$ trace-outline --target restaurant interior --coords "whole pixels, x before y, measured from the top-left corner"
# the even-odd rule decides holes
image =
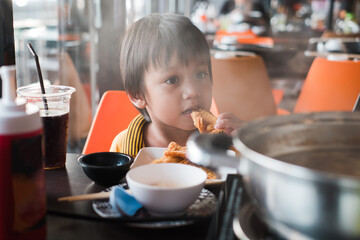
[[[10,1],[2,0],[3,10],[7,8],[13,12],[7,11],[2,21],[4,26],[13,23],[13,29],[8,29],[9,33],[13,32],[13,39],[4,32],[4,44],[1,65],[15,63],[17,70],[17,87],[24,86],[38,81],[34,59],[25,44],[31,43],[38,53],[43,77],[49,83],[59,83],[76,87],[77,91],[73,96],[72,109],[70,113],[69,140],[69,152],[81,153],[102,95],[109,90],[123,90],[119,67],[119,41],[127,26],[138,19],[151,13],[173,12],[186,15],[200,28],[207,38],[214,57],[222,59],[233,56],[240,58],[252,55],[259,56],[258,61],[254,61],[252,69],[261,69],[261,75],[251,76],[256,71],[238,72],[219,71],[214,67],[215,73],[229,80],[228,85],[245,73],[250,82],[233,88],[236,95],[236,91],[246,92],[246,88],[256,88],[259,92],[267,90],[263,86],[270,82],[275,103],[282,110],[293,112],[299,94],[314,58],[320,55],[319,49],[316,41],[321,37],[335,36],[339,38],[346,37],[355,42],[359,32],[359,1],[330,1],[326,0],[308,1],[304,0],[250,1],[238,1],[241,6],[236,6],[236,1],[197,1],[193,0],[179,1],[175,0],[129,1],[96,1],[93,5],[84,0],[70,1],[60,1],[14,0],[9,7]],[[225,85],[222,90],[217,90],[218,83],[215,81],[214,93],[220,112],[227,111],[234,112],[232,108],[223,108],[220,95],[227,91]],[[260,115],[238,116],[246,120],[252,119]],[[248,97],[230,99],[228,101],[244,101]],[[351,27],[344,27],[345,19],[352,23]],[[75,108],[81,108],[83,114],[76,114]],[[81,107],[74,105],[77,100],[82,103]],[[241,11],[248,11],[245,19],[241,19],[245,15]],[[251,79],[255,77],[259,79],[258,83]],[[264,115],[268,115],[269,111],[264,110]],[[4,59],[5,54],[12,56]],[[334,54],[340,49],[334,49]],[[229,75],[225,74],[233,74],[239,77]],[[336,42],[332,42],[335,48]]]
[[[138,113],[125,94],[119,66],[120,40],[127,27],[139,19],[152,13],[175,13],[187,16],[203,33],[208,43],[211,55],[213,80],[213,113],[231,112],[240,119],[249,122],[273,116],[290,117],[297,114],[340,111],[349,112],[355,111],[360,89],[360,0],[92,0],[0,0],[0,66],[16,65],[16,88],[39,83],[39,70],[33,54],[29,49],[29,43],[36,51],[45,85],[64,85],[76,88],[71,98],[69,116],[66,171],[45,170],[47,202],[46,225],[47,239],[215,239],[324,239],[332,231],[318,235],[309,228],[298,230],[305,235],[275,225],[275,233],[254,214],[254,208],[239,208],[239,201],[247,201],[248,196],[240,197],[242,188],[237,187],[244,179],[235,173],[228,178],[226,186],[209,185],[210,194],[218,200],[213,207],[215,212],[210,215],[194,208],[188,211],[185,218],[154,219],[142,214],[129,223],[127,218],[117,217],[100,201],[89,201],[59,202],[58,198],[73,195],[97,192],[104,189],[85,176],[78,163],[78,156],[98,152],[107,152],[115,135],[127,127],[129,123]],[[360,221],[358,217],[357,224],[344,223],[358,230],[342,235],[334,235],[328,239],[356,239],[360,237]],[[360,198],[352,203],[360,218]],[[257,142],[263,143],[259,151],[264,151],[266,135]],[[304,216],[301,220],[310,222],[320,221]],[[243,220],[248,230],[238,230]],[[199,198],[203,204],[214,204]],[[114,122],[119,122],[116,129],[112,128]],[[0,97],[4,86],[0,84]],[[359,175],[356,187],[360,188]],[[345,134],[350,134],[351,130],[347,129]],[[285,139],[278,137],[278,142]],[[360,151],[357,147],[357,158]]]

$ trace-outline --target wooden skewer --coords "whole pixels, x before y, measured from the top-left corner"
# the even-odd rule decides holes
[[[110,192],[98,192],[100,193],[95,193],[85,194],[79,195],[69,196],[58,198],[58,201],[65,201],[72,202],[76,201],[93,200],[102,199],[106,199],[110,197]],[[127,193],[131,194],[131,191],[128,189],[124,191],[128,192]]]
[[[98,192],[100,193],[95,193],[87,194],[77,195],[64,197],[58,198],[58,201],[65,201],[72,202],[76,201],[91,200],[102,199],[106,199],[110,197],[110,192]]]

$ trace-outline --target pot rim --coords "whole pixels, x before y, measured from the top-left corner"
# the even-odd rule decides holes
[[[360,184],[360,176],[355,176],[336,173],[327,172],[313,169],[298,165],[293,164],[276,159],[257,152],[251,149],[240,139],[242,131],[248,131],[248,129],[263,124],[265,121],[267,126],[269,121],[274,124],[275,127],[280,126],[284,124],[297,123],[311,119],[315,122],[322,121],[327,121],[330,119],[343,121],[347,119],[353,121],[360,121],[360,113],[346,112],[320,112],[316,113],[306,113],[294,114],[283,116],[273,116],[261,118],[247,123],[241,128],[237,132],[233,137],[233,141],[235,148],[241,153],[241,161],[245,158],[249,161],[273,171],[289,176],[303,179],[311,181],[326,182],[331,182],[339,186],[353,188],[359,188]]]

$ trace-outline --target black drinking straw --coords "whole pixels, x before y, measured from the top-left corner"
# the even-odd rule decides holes
[[[42,94],[45,94],[45,89],[43,81],[41,69],[40,68],[39,59],[35,51],[30,43],[27,44],[27,45],[35,59],[36,63],[37,70]],[[48,110],[48,106],[47,101],[45,97],[43,97],[43,99],[45,110]]]

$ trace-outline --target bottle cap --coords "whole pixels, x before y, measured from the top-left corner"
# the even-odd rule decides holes
[[[4,66],[0,67],[0,74],[2,81],[2,99],[0,99],[0,134],[16,134],[29,132],[40,129],[42,126],[38,108],[32,104],[26,104],[26,100],[20,101],[16,101],[16,68],[13,64],[12,66]]]

